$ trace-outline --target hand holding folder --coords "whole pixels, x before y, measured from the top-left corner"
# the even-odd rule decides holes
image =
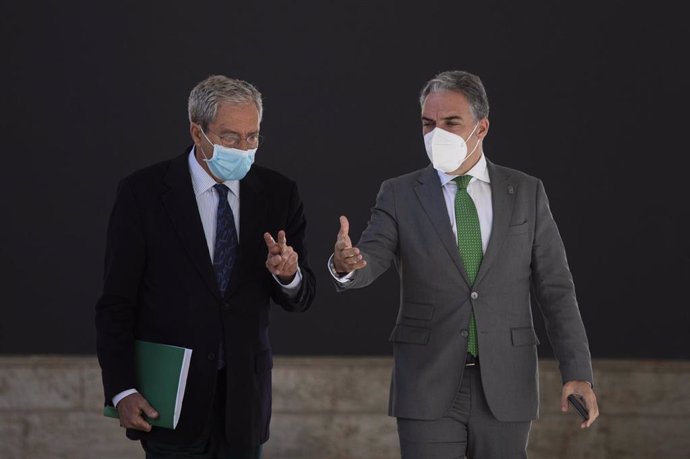
[[[158,419],[160,415],[148,402],[140,393],[136,392],[126,396],[119,401],[116,409],[110,406],[106,407],[107,413],[103,412],[107,416],[111,415],[111,409],[113,417],[117,417],[119,412],[120,426],[130,429],[134,429],[147,432],[151,432],[152,426],[148,421]]]
[[[135,344],[135,361],[137,389],[148,402],[160,415],[156,418],[145,418],[150,425],[172,429],[176,427],[180,416],[192,350],[180,347],[137,340]],[[105,406],[103,414],[108,417],[119,418],[118,410],[112,406]]]

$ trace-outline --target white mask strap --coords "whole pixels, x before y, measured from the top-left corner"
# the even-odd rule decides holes
[[[473,155],[480,143],[480,139],[478,139],[475,146],[471,152],[467,155],[463,161],[463,163]],[[468,137],[468,141],[474,133],[478,126],[479,122],[478,121],[473,130]],[[468,142],[466,141],[465,141],[466,143]]]
[[[213,146],[214,145],[207,136],[202,128],[200,126],[200,130],[205,139]],[[203,156],[206,161],[209,161],[208,157],[205,153],[203,146],[204,145],[200,145]]]
[[[467,140],[469,140],[476,130],[478,126],[479,122],[478,121],[468,137]]]

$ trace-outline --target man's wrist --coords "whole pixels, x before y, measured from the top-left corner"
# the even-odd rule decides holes
[[[286,286],[288,285],[294,280],[297,273],[296,272],[290,276],[286,276],[278,275],[277,278],[279,282],[282,286]]]
[[[334,255],[330,255],[327,267],[331,275],[338,283],[343,284],[350,282],[354,274],[354,271],[347,273],[337,273],[334,262]]]
[[[132,388],[121,392],[117,394],[112,398],[113,406],[116,407],[121,400],[130,395],[138,392],[137,390]]]
[[[568,380],[570,381],[566,381],[563,385],[565,386],[567,384],[572,383],[576,383],[580,382],[589,384],[590,388],[594,389],[593,388],[593,384],[591,381],[585,380]]]
[[[333,273],[340,277],[343,277],[349,274],[351,272],[345,271],[339,271],[335,265],[334,260],[333,258],[331,261],[331,269]]]
[[[299,287],[302,279],[301,267],[299,265],[295,274],[290,277],[289,276],[289,280],[285,281],[279,275],[271,274],[276,281],[281,287],[289,289],[293,289]]]

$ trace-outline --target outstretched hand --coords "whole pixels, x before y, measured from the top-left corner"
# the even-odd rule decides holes
[[[359,249],[352,246],[352,242],[349,236],[349,220],[344,216],[340,216],[340,229],[337,236],[337,240],[335,244],[333,262],[336,272],[341,273],[349,273],[356,270],[364,268],[367,264],[360,252]]]

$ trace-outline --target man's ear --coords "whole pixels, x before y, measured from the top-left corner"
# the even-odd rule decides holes
[[[196,123],[190,122],[190,135],[194,144],[196,145],[200,145],[202,141],[202,135],[200,126]]]
[[[483,118],[483,119],[479,121],[479,125],[477,129],[477,136],[481,141],[488,134],[489,128],[489,123],[490,125],[488,118]]]

